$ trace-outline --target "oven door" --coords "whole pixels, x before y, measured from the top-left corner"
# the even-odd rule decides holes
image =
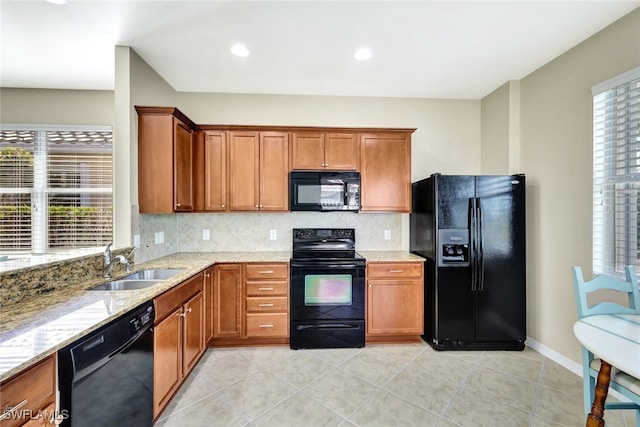
[[[320,320],[324,321],[339,320],[365,320],[365,266],[352,263],[333,264],[309,263],[291,261],[291,268],[290,317],[292,321],[311,321]]]

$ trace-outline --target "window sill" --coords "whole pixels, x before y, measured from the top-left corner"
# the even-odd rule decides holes
[[[7,260],[1,261],[4,256],[0,256],[0,274],[7,272],[15,272],[16,270],[29,269],[33,267],[38,267],[57,262],[63,261],[67,261],[88,256],[93,256],[100,254],[104,251],[104,247],[87,248],[72,250],[63,252],[51,253],[36,255],[27,254],[23,255],[10,255]]]

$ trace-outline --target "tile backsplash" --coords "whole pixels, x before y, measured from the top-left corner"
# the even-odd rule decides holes
[[[135,214],[132,222],[134,235],[139,233],[141,242],[150,245],[136,253],[136,261],[142,262],[176,252],[265,251],[291,251],[292,228],[354,228],[356,232],[356,250],[402,250],[402,214],[377,214],[330,212],[290,212],[286,213],[248,212],[246,213],[193,213],[162,215]],[[156,232],[164,231],[164,243],[155,243]],[[209,240],[203,240],[203,230],[208,230]],[[271,230],[275,230],[276,240],[271,240]],[[385,240],[385,229],[390,235],[389,240]]]

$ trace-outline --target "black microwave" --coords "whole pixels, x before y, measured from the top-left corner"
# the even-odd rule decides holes
[[[307,172],[295,171],[290,173],[290,211],[350,211],[357,212],[360,208],[360,172]]]

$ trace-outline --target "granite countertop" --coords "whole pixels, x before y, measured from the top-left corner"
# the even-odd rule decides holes
[[[423,262],[426,260],[419,256],[410,253],[405,251],[358,251],[358,253],[364,257],[367,262]]]
[[[59,290],[18,303],[2,307],[0,311],[0,382],[8,378],[103,325],[148,301],[203,270],[216,263],[237,262],[290,262],[290,252],[214,252],[212,253],[178,253],[135,265],[131,272],[146,269],[158,268],[167,269],[183,269],[184,272],[151,287],[133,291],[89,291],[88,289],[108,280],[101,278],[87,281],[84,288],[74,288]],[[131,273],[123,273],[118,276],[123,276]]]
[[[264,262],[290,262],[291,252],[281,252],[228,252],[178,253],[135,265],[131,272],[146,269],[181,269],[185,271],[152,287],[133,291],[89,291],[89,289],[107,280],[99,277],[87,281],[84,287],[58,290],[18,303],[2,307],[0,311],[0,382],[39,361],[76,340],[168,290],[196,274],[217,263]],[[404,251],[358,251],[368,262],[424,262],[422,258]],[[113,277],[116,279],[129,273],[124,273]]]

